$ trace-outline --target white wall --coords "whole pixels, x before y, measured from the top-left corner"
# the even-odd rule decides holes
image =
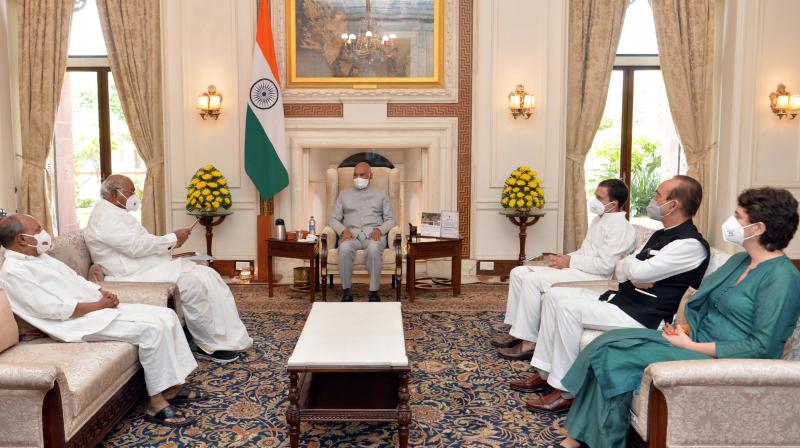
[[[770,110],[768,95],[782,82],[791,93],[800,93],[800,59],[797,47],[800,42],[800,29],[796,25],[800,20],[800,2],[793,0],[727,0],[722,12],[724,25],[720,75],[720,127],[716,198],[712,204],[715,220],[709,240],[720,246],[724,245],[718,228],[732,214],[737,194],[744,188],[767,185],[789,189],[796,197],[800,197],[800,118],[779,120]],[[800,258],[800,238],[796,237],[786,251],[791,258]]]
[[[544,183],[547,215],[527,231],[526,254],[544,251],[557,251],[562,247],[564,123],[565,54],[567,17],[566,0],[482,0],[475,3],[475,37],[473,105],[473,216],[472,220],[473,240],[472,257],[479,259],[516,259],[519,249],[518,228],[499,214],[501,190],[505,179],[515,167],[527,164],[537,171]],[[536,110],[530,119],[514,119],[509,112],[507,95],[518,84],[522,84],[535,96]]]

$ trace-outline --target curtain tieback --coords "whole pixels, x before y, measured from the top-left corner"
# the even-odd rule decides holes
[[[706,146],[701,154],[696,155],[696,158],[692,162],[687,164],[700,164],[704,163],[706,158],[710,155],[712,150],[717,146],[717,142],[713,142]]]
[[[567,160],[570,160],[576,163],[577,164],[582,164],[585,162],[585,158],[581,158],[578,156],[567,154],[566,157]]]
[[[36,161],[30,160],[23,160],[23,163],[39,169],[46,170],[46,166],[44,163]]]
[[[158,157],[160,158],[153,159],[149,161],[145,162],[146,168],[149,170],[159,165],[163,165],[164,160],[163,157]]]

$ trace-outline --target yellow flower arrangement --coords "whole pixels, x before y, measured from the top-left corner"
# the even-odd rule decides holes
[[[215,211],[220,207],[228,210],[232,205],[232,201],[229,189],[226,187],[227,181],[221,172],[212,165],[205,165],[195,173],[187,187],[186,208],[189,211],[201,210],[208,211]]]
[[[537,172],[526,166],[520,166],[514,170],[505,182],[501,195],[501,204],[503,208],[509,208],[521,211],[528,211],[533,208],[542,208],[544,205],[544,191],[542,182],[537,176]]]

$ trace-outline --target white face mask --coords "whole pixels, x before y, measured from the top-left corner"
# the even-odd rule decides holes
[[[606,211],[606,207],[612,203],[604,204],[597,198],[593,198],[589,200],[588,206],[589,210],[592,214],[599,215],[603,215]]]
[[[722,229],[723,237],[724,241],[740,246],[744,245],[744,241],[759,235],[754,234],[746,238],[744,236],[744,229],[745,229],[759,223],[753,223],[743,227],[733,215],[725,221],[721,227]]]
[[[132,212],[139,210],[141,204],[137,196],[134,191],[127,199],[125,205],[125,209]],[[117,191],[121,194],[124,192],[121,189]]]
[[[38,233],[34,235],[26,234],[21,234],[35,239],[37,243],[36,245],[25,243],[23,243],[30,247],[36,247],[37,253],[38,255],[42,255],[50,250],[52,246],[52,238],[44,229]]]
[[[667,216],[673,212],[671,211],[666,215],[662,215],[661,211],[661,207],[675,200],[670,200],[659,206],[655,199],[651,199],[646,209],[649,218],[654,220],[661,221],[663,217]]]
[[[366,189],[369,184],[369,179],[359,178],[361,177],[357,177],[353,179],[354,186],[355,188],[361,190]]]

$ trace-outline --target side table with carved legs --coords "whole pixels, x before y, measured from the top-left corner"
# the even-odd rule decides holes
[[[527,235],[527,228],[537,223],[546,213],[542,211],[535,211],[523,212],[511,209],[501,210],[500,214],[507,217],[511,222],[519,227],[519,248],[518,263],[520,266],[524,264],[526,259],[525,250],[525,246]]]

